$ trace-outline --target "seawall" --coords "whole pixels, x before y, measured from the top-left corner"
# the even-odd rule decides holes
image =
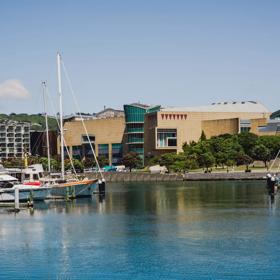
[[[154,174],[138,172],[134,173],[135,172],[129,172],[125,173],[119,172],[104,172],[103,175],[107,183],[108,182],[138,182],[143,181],[150,182],[171,181],[183,181],[183,175],[181,174]],[[100,180],[100,174],[94,173],[86,173],[88,174],[84,174],[89,178],[93,178],[97,176]]]
[[[115,172],[104,172],[103,175],[107,183],[108,182],[141,182],[139,181],[148,182],[173,181],[207,181],[230,180],[263,180],[267,173],[263,172],[251,172],[253,173],[238,172],[224,173],[226,172],[216,173],[187,173],[183,175],[181,174],[153,174],[142,172],[133,172],[129,173]],[[98,177],[100,180],[100,174],[96,173],[86,173],[85,176],[89,178],[94,178]]]
[[[187,181],[208,181],[227,180],[263,180],[267,173],[263,172],[235,172],[229,173],[231,172],[227,173],[186,173],[184,176],[184,180]]]

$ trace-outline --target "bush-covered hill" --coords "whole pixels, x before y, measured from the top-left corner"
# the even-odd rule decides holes
[[[2,114],[0,114],[0,120],[13,120],[17,121],[30,122],[31,124],[31,129],[37,131],[41,131],[45,130],[45,119],[44,115],[40,114],[31,114],[31,115],[23,113],[19,114],[11,113],[10,115]],[[49,130],[57,130],[57,123],[55,118],[53,117],[48,117]]]

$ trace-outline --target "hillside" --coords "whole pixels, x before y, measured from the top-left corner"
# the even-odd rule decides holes
[[[17,114],[13,113],[9,115],[4,114],[0,114],[0,120],[6,119],[4,120],[10,120],[26,122],[30,122],[31,124],[31,129],[37,131],[41,131],[45,130],[45,117],[41,114],[32,114],[30,115],[22,113],[23,114]],[[48,117],[49,130],[57,130],[57,123],[55,118],[53,117]]]

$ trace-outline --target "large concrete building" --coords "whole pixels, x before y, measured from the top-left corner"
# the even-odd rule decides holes
[[[159,106],[149,106],[137,103],[124,105],[124,117],[121,111],[117,112],[117,116],[110,110],[101,114],[102,118],[88,118],[85,122],[93,147],[94,145],[96,156],[108,157],[110,164],[119,164],[124,154],[131,151],[137,152],[144,159],[142,160],[168,152],[178,152],[182,151],[182,147],[185,142],[198,141],[203,130],[207,138],[213,136],[227,133],[234,134],[245,131],[249,131],[257,134],[262,135],[262,129],[267,126],[270,114],[269,110],[260,103],[252,101],[245,102],[230,102],[218,103],[207,106],[189,107],[172,107],[162,108]],[[80,118],[75,117],[66,119],[64,126],[66,143],[72,156],[78,158],[92,157],[91,150]]]
[[[259,132],[258,127],[266,124],[270,114],[268,109],[261,104],[253,101],[246,102],[234,102],[214,103],[208,106],[188,107],[174,107],[164,108],[156,112],[145,114],[144,139],[144,145],[145,157],[155,156],[169,152],[178,152],[182,151],[182,146],[185,142],[198,141],[203,130],[207,138],[217,135],[228,133],[233,134],[245,131],[249,131],[258,134]]]

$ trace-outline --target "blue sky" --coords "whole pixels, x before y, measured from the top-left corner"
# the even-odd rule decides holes
[[[132,0],[128,1],[116,0],[45,1],[41,0],[2,0],[0,4],[0,32],[1,36],[0,75],[0,113],[20,112],[37,113],[42,111],[41,80],[47,80],[54,102],[57,103],[56,52],[60,50],[72,81],[82,112],[95,112],[101,110],[103,106],[121,108],[123,104],[139,101],[150,104],[160,104],[164,106],[180,106],[203,105],[219,101],[257,100],[265,104],[271,111],[279,109],[280,77],[280,1],[236,0],[206,0],[202,1],[174,0]],[[65,79],[63,83],[65,113],[77,111],[71,100]]]

